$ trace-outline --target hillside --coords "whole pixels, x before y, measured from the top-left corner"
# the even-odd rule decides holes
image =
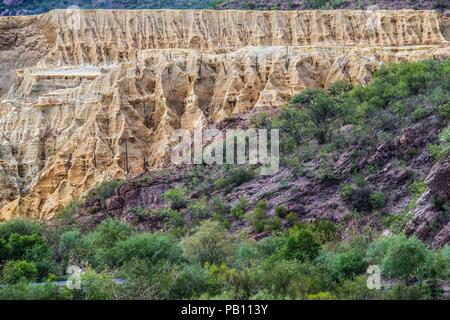
[[[34,0],[5,0],[0,3],[0,16],[29,15],[33,15],[45,13],[52,10],[59,9],[66,9],[73,5],[83,9],[200,9],[213,8],[216,2],[209,0],[154,0],[148,1],[126,0],[73,0],[75,1],[57,0],[42,1]]]
[[[295,96],[278,112],[271,109],[237,115],[215,125],[218,130],[252,127],[281,129],[281,169],[273,176],[259,176],[258,166],[181,166],[152,171],[129,180],[104,182],[66,207],[51,222],[44,224],[29,220],[16,220],[0,223],[1,299],[230,299],[253,300],[296,299],[303,300],[368,299],[449,299],[450,263],[449,236],[450,182],[450,59],[395,65],[381,69],[367,86],[353,88],[347,81],[334,83],[328,90],[308,89]],[[74,290],[52,284],[56,276],[63,276],[67,266],[79,266],[84,269],[79,288]],[[380,270],[380,287],[370,288],[366,272],[370,267]],[[29,281],[47,281],[45,286],[29,285]],[[324,123],[313,120],[323,116],[328,120]],[[122,279],[119,285],[114,280]]]
[[[367,84],[376,70],[387,63],[422,60],[428,57],[443,58],[448,57],[449,19],[434,11],[384,11],[369,17],[362,11],[315,11],[293,12],[220,11],[83,11],[79,13],[59,10],[41,16],[0,18],[0,90],[5,93],[0,100],[0,140],[3,146],[0,176],[4,184],[0,194],[0,218],[7,219],[22,215],[49,219],[71,199],[80,195],[102,181],[135,176],[164,164],[173,131],[179,128],[191,130],[199,123],[212,123],[224,120],[231,115],[263,107],[281,107],[296,93],[307,88],[326,88],[338,80],[346,80],[354,84]],[[229,26],[226,32],[219,32],[224,25]]]
[[[0,16],[25,15],[30,15],[41,14],[56,9],[66,9],[70,6],[77,6],[83,9],[234,9],[257,10],[294,10],[317,9],[343,9],[364,10],[376,5],[379,9],[386,10],[412,9],[419,10],[428,10],[433,9],[444,10],[449,8],[446,0],[422,0],[418,1],[404,0],[397,1],[377,0],[354,1],[348,0],[260,0],[256,1],[240,0],[183,0],[161,1],[157,0],[147,1],[123,0],[117,1],[113,0],[103,1],[94,0],[84,1],[75,1],[53,0],[44,2],[33,0],[4,0],[0,5]]]
[[[365,0],[361,1],[343,0],[264,0],[260,1],[234,0],[227,0],[217,5],[217,8],[222,9],[241,9],[264,10],[294,10],[317,9],[354,9],[361,10],[375,8],[386,10],[413,9],[417,10],[424,9],[448,9],[449,7],[447,1],[437,0],[422,0],[418,1],[404,0],[397,1],[381,0]]]
[[[54,10],[41,15],[0,18],[0,299],[238,299],[242,300],[427,299],[448,299],[450,295],[450,18],[444,12],[429,10],[306,10],[302,11],[210,10]],[[59,287],[55,280],[66,280],[72,270],[78,270],[79,288]],[[257,163],[246,163],[246,156],[255,156],[255,133],[271,132],[270,139],[258,136]],[[380,285],[367,282],[371,269],[380,276]],[[176,161],[177,151],[196,161],[183,164]],[[235,141],[232,130],[250,130]],[[190,141],[192,134],[203,134],[205,139]],[[231,163],[209,164],[213,158]],[[234,145],[249,143],[238,152]],[[269,173],[267,157],[273,160]]]

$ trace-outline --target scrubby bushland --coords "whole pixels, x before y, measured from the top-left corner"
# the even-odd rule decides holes
[[[338,223],[322,219],[306,222],[301,220],[302,216],[284,206],[285,202],[270,203],[269,199],[250,201],[252,193],[243,191],[247,182],[258,181],[256,193],[268,180],[255,175],[255,169],[249,166],[193,169],[189,183],[179,182],[161,189],[162,199],[155,210],[137,207],[128,209],[121,219],[111,218],[100,208],[101,221],[89,229],[79,222],[79,209],[88,210],[90,205],[104,204],[109,196],[118,194],[122,183],[114,182],[102,184],[68,209],[49,225],[23,220],[0,222],[0,298],[61,299],[218,299],[419,299],[440,298],[440,280],[450,281],[450,247],[432,249],[419,239],[402,234],[411,212],[428,187],[420,170],[413,171],[427,160],[430,168],[448,155],[449,136],[450,60],[395,65],[379,70],[370,86],[353,88],[349,83],[339,82],[325,90],[307,90],[294,97],[274,118],[264,115],[254,119],[253,124],[282,129],[282,169],[297,178],[312,181],[320,187],[310,192],[319,197],[324,189],[340,201],[342,206],[351,213]],[[385,163],[384,153],[379,157],[380,145],[386,147],[407,129],[415,126],[433,129],[433,134],[420,130],[427,138],[420,145],[423,156],[414,164],[411,159],[417,159],[413,148],[397,156],[402,163],[391,161],[388,167],[402,169],[407,166],[414,174],[405,174],[402,192],[410,194],[404,213],[390,215],[393,200],[389,193],[371,180]],[[85,269],[80,290],[70,291],[52,286],[53,279],[64,277],[67,265],[80,265]],[[374,264],[380,266],[385,286],[380,290],[368,290],[366,283],[366,268]],[[336,171],[333,167],[338,155],[349,154],[347,170]],[[433,204],[445,218],[448,213],[448,202],[433,197]],[[239,189],[235,203],[227,203],[226,196]],[[149,230],[141,223],[148,220],[156,221]],[[45,286],[32,286],[30,282],[48,282]],[[285,188],[286,181],[269,181]],[[114,277],[126,281],[119,285],[114,283]],[[381,235],[384,228],[390,229],[390,235]]]

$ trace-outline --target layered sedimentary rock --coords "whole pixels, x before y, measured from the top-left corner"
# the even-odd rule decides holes
[[[0,118],[0,219],[8,219],[17,215],[27,215],[44,219],[51,218],[58,209],[102,180],[132,176],[164,163],[174,130],[180,128],[192,129],[198,125],[222,120],[231,115],[260,107],[280,107],[297,91],[310,87],[326,87],[337,80],[347,79],[355,84],[365,84],[383,63],[449,57],[450,20],[433,11],[308,11],[286,12],[224,11],[169,11],[55,11],[41,16],[0,18],[0,27]]]

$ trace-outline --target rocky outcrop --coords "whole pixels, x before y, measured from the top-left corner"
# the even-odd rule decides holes
[[[427,185],[427,190],[418,201],[416,206],[412,213],[413,217],[406,227],[406,234],[413,234],[422,239],[428,241],[436,247],[440,247],[450,242],[450,219],[447,215],[448,206],[450,203],[450,153],[445,160],[436,164],[425,181]]]
[[[262,107],[280,107],[296,92],[309,87],[326,87],[338,79],[347,79],[356,84],[365,84],[383,63],[449,57],[449,19],[434,11],[382,11],[374,13],[355,11],[258,12],[252,11],[67,11],[57,10],[43,16],[0,18],[0,90],[5,93],[0,99],[0,220],[19,215],[27,215],[45,219],[50,218],[71,199],[90,189],[101,180],[134,176],[164,163],[173,131],[178,128],[191,129],[198,125],[220,121],[234,114]]]

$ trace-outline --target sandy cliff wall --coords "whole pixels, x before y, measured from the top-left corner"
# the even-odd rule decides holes
[[[342,10],[338,11],[267,12],[243,11],[90,11],[74,12],[56,11],[41,16],[22,18],[0,18],[0,88],[4,94],[0,100],[0,220],[17,215],[30,215],[44,219],[49,218],[72,198],[79,195],[104,179],[121,178],[139,173],[163,163],[172,131],[180,127],[189,129],[206,121],[220,121],[230,115],[262,106],[280,107],[296,92],[309,87],[325,87],[338,79],[347,79],[356,84],[366,84],[380,64],[423,59],[430,57],[443,58],[449,55],[449,19],[431,11],[385,11],[371,12]]]

